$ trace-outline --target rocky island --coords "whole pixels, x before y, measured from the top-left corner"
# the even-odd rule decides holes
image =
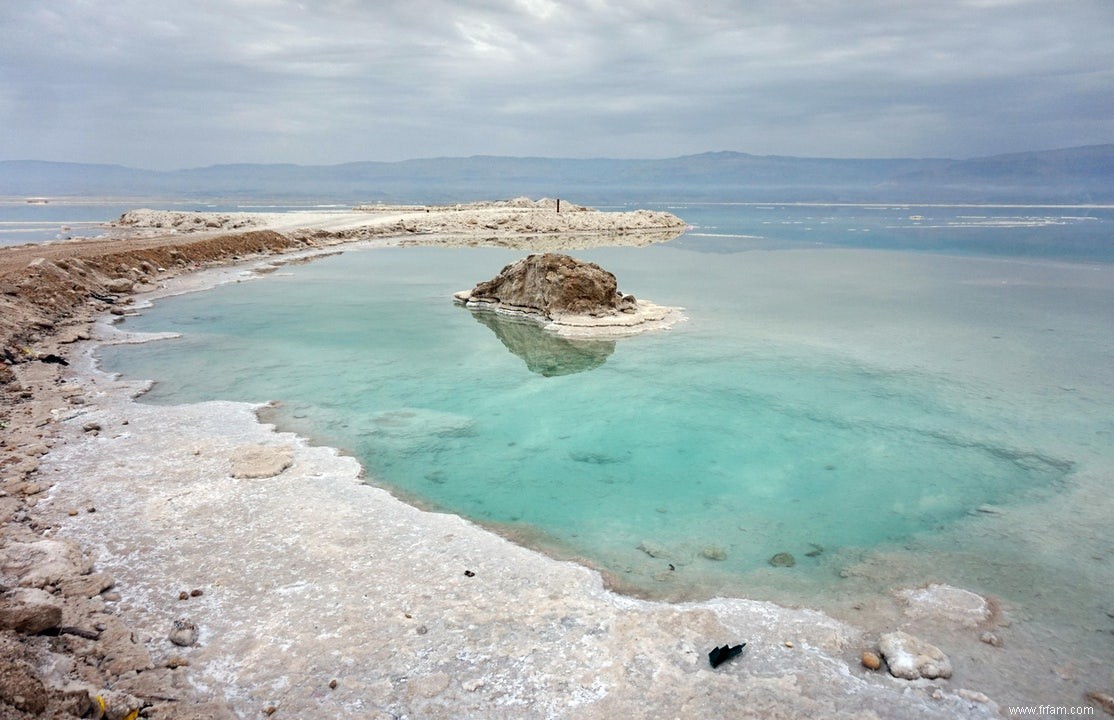
[[[545,253],[530,255],[503,268],[495,278],[477,284],[472,290],[454,293],[454,300],[473,310],[488,311],[535,320],[547,330],[562,336],[581,337],[619,336],[639,333],[647,330],[668,328],[683,318],[679,308],[663,307],[620,292],[614,275],[595,264],[557,253]]]

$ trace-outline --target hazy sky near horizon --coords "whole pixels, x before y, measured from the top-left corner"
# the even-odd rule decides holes
[[[562,157],[663,158],[712,150],[822,157],[963,157],[1114,142],[1114,0],[736,0],[423,0],[368,2],[357,0],[200,0],[190,3],[149,0],[0,2],[0,159],[106,162],[158,170],[247,161],[317,164],[479,154]]]

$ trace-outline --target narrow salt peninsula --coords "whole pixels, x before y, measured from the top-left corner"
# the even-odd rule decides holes
[[[670,240],[686,228],[684,221],[668,212],[641,210],[622,212],[603,212],[561,200],[517,198],[509,201],[482,202],[444,206],[361,205],[349,210],[276,213],[217,213],[166,211],[142,209],[125,213],[114,226],[115,231],[126,237],[145,237],[226,233],[230,231],[267,230],[278,232],[293,240],[313,244],[395,237],[399,244],[421,244],[423,236],[438,235],[438,244],[488,244],[551,250],[609,244],[638,245]]]
[[[167,228],[153,215],[123,223],[138,233],[111,241],[22,248],[0,254],[0,278],[5,283],[3,332],[5,452],[0,585],[16,589],[0,596],[8,677],[19,677],[27,692],[0,694],[14,717],[78,717],[102,707],[115,719],[140,710],[148,718],[599,718],[624,717],[943,718],[996,716],[996,705],[956,673],[951,680],[900,679],[862,667],[859,655],[877,644],[865,631],[817,612],[737,598],[675,604],[639,600],[611,592],[596,571],[523,548],[455,516],[422,511],[365,482],[356,460],[258,422],[260,406],[226,401],[162,407],[134,402],[144,384],[120,381],[98,370],[93,355],[99,343],[142,341],[115,328],[110,319],[161,297],[257,276],[290,259],[309,258],[350,239],[510,245],[536,250],[562,244],[649,243],[647,233],[680,231],[667,217],[627,214],[650,225],[636,232],[617,220],[603,234],[573,240],[523,216],[521,230],[498,230],[504,208],[371,213],[362,219],[238,218],[177,214]],[[993,629],[994,614],[981,613],[972,629],[923,602],[927,615],[963,634]],[[742,655],[712,669],[709,650],[746,642]],[[398,228],[461,220],[452,236]]]

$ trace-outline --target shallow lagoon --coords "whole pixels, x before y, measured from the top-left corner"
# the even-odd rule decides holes
[[[157,381],[145,402],[168,403],[215,398],[277,403],[266,419],[357,455],[372,481],[422,506],[459,513],[526,544],[597,566],[622,591],[677,600],[727,594],[817,607],[857,623],[893,589],[938,580],[990,594],[1018,621],[1008,640],[1016,654],[1040,658],[1049,693],[1064,682],[1061,668],[1104,684],[1114,663],[1111,645],[1114,576],[1110,468],[1114,466],[1114,266],[1092,258],[1087,262],[848,248],[715,227],[709,212],[703,226],[667,245],[574,252],[615,272],[622,290],[685,309],[689,319],[669,332],[572,347],[526,327],[454,307],[448,296],[490,276],[523,253],[498,249],[407,248],[354,250],[209,292],[163,300],[124,328],[183,333],[179,340],[101,350],[105,368]],[[780,552],[794,555],[794,567],[772,567],[768,559]]]

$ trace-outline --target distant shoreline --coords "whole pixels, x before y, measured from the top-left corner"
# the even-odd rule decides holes
[[[634,159],[490,156],[425,158],[391,162],[357,161],[331,165],[263,164],[246,163],[165,170],[149,170],[105,164],[10,160],[0,161],[0,195],[50,196],[79,194],[95,187],[103,195],[183,196],[204,187],[215,195],[233,197],[249,186],[262,196],[285,197],[296,195],[362,201],[379,198],[388,201],[479,199],[520,193],[590,198],[597,203],[616,200],[705,199],[732,189],[760,201],[779,202],[778,196],[809,202],[840,201],[901,204],[918,197],[937,202],[1093,202],[1114,202],[1114,143],[966,158],[845,158],[760,155],[727,150],[670,157]]]

